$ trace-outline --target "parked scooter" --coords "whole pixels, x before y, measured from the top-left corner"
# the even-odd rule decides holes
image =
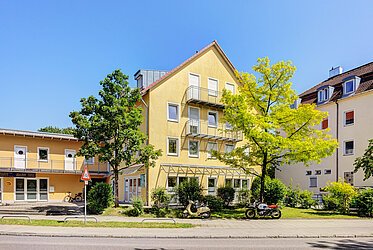
[[[268,205],[264,203],[259,203],[258,205],[255,201],[253,204],[254,205],[249,206],[245,213],[246,217],[246,218],[251,219],[255,218],[257,216],[261,217],[270,216],[274,219],[278,219],[281,218],[281,212],[278,205]]]
[[[210,208],[208,208],[205,204],[197,202],[189,201],[189,203],[183,212],[183,218],[186,218],[190,216],[193,217],[209,218],[211,214]]]

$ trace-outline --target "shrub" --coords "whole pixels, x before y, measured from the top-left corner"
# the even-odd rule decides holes
[[[324,202],[324,206],[329,209],[331,209],[334,205],[336,210],[342,213],[348,213],[353,198],[357,193],[354,187],[347,183],[340,181],[338,182],[332,182],[328,184],[325,188],[325,191],[330,192],[324,197],[323,198]]]
[[[251,196],[251,192],[250,190],[246,188],[247,189],[242,189],[238,191],[238,206],[241,207],[247,207],[247,206],[250,202]]]
[[[113,205],[114,197],[113,199],[112,189],[111,185],[102,182],[98,182],[92,187],[88,193],[87,198],[87,206],[90,213],[95,214],[100,214],[107,208]]]
[[[359,192],[357,196],[356,195],[355,203],[358,210],[358,214],[361,216],[372,217],[373,215],[373,189],[367,189],[360,192]]]
[[[233,187],[226,186],[224,187],[219,187],[217,190],[217,196],[221,198],[224,202],[224,204],[227,208],[228,207],[230,203],[234,200],[234,197],[235,191]]]
[[[217,196],[211,195],[207,195],[203,197],[203,202],[213,211],[221,211],[222,207],[223,209],[224,202],[222,198]]]
[[[292,186],[288,186],[286,191],[286,195],[284,200],[285,206],[292,207],[294,208],[299,206],[300,194],[301,190],[298,188],[293,188]]]
[[[154,204],[154,206],[160,209],[161,208],[167,208],[170,202],[171,198],[171,196],[167,193],[166,188],[162,187],[157,187],[152,191],[151,198],[153,200]]]
[[[189,202],[189,200],[196,201],[200,201],[202,197],[202,189],[199,185],[198,181],[195,179],[190,179],[189,181],[185,181],[178,185],[175,189],[175,193],[178,198],[179,202],[180,203],[185,206],[187,206]]]
[[[301,208],[307,209],[311,207],[316,205],[316,201],[312,198],[313,194],[311,191],[307,190],[301,190],[299,193],[299,203]]]
[[[276,204],[283,201],[285,197],[286,193],[286,186],[278,179],[272,179],[268,176],[265,177],[264,190],[264,202],[268,203],[269,204]],[[259,200],[260,196],[260,178],[256,176],[253,181],[251,189],[251,193],[254,200]]]
[[[132,200],[132,205],[133,207],[131,209],[127,210],[126,215],[136,217],[144,213],[143,202],[141,198],[139,197],[134,197]]]

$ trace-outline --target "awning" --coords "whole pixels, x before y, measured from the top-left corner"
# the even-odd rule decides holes
[[[139,170],[145,165],[143,164],[136,164],[124,169],[125,170],[120,171],[122,172],[122,174],[126,175],[130,175],[135,173]]]

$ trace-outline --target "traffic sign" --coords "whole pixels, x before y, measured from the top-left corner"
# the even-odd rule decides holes
[[[91,179],[90,175],[86,166],[85,166],[83,174],[82,172],[81,180],[88,181]]]

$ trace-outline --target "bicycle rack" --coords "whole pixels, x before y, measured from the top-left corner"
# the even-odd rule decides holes
[[[142,223],[146,221],[173,221],[174,224],[176,224],[176,223],[175,219],[171,218],[147,218],[145,219],[144,219],[140,222]]]
[[[81,216],[69,216],[65,217],[65,218],[63,222],[67,222],[69,219],[83,219],[84,221],[84,215],[83,217]],[[87,221],[89,219],[95,220],[96,224],[98,221],[98,219],[96,217],[92,216],[88,216],[86,217]]]
[[[1,221],[2,220],[5,218],[16,218],[14,219],[19,218],[23,218],[28,219],[28,220],[31,224],[31,218],[29,216],[23,215],[5,215],[1,217]]]

